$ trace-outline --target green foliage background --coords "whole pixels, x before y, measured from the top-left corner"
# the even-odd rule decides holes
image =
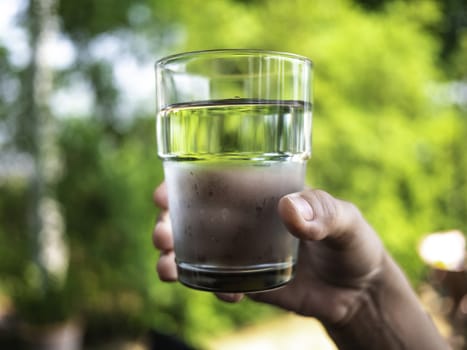
[[[371,1],[329,0],[269,0],[91,1],[61,0],[58,8],[61,30],[79,50],[74,64],[56,72],[55,90],[64,88],[77,74],[87,83],[95,101],[91,115],[73,115],[55,120],[59,133],[58,142],[65,167],[55,191],[65,216],[67,242],[71,251],[69,272],[60,296],[52,295],[54,301],[62,299],[67,303],[57,303],[44,296],[44,309],[53,314],[48,319],[56,319],[71,315],[85,319],[89,334],[98,336],[100,332],[132,336],[139,335],[152,328],[175,334],[194,344],[201,345],[206,337],[273,315],[278,310],[246,301],[238,305],[223,304],[209,294],[158,281],[154,268],[158,256],[151,245],[151,233],[157,213],[152,203],[152,190],[163,178],[161,163],[156,156],[153,115],[136,111],[129,120],[123,120],[115,106],[122,96],[115,83],[111,58],[98,60],[89,54],[95,39],[103,35],[111,36],[144,66],[167,54],[189,50],[248,47],[292,52],[310,57],[315,65],[314,97],[313,156],[308,169],[308,184],[355,203],[379,233],[389,249],[416,285],[424,276],[423,266],[415,251],[421,235],[440,230],[459,229],[467,233],[467,155],[467,102],[454,104],[446,90],[450,83],[466,83],[467,34],[465,20],[456,28],[449,27],[455,2],[466,18],[466,6],[460,1],[383,1],[378,7]],[[16,307],[25,318],[34,313],[25,296],[36,293],[25,213],[27,205],[27,181],[19,176],[0,182],[0,288],[16,302]],[[21,93],[13,100],[0,95],[1,122],[3,126],[22,122]],[[27,72],[10,64],[7,47],[0,42],[1,73],[6,77],[21,82]],[[10,144],[4,144],[2,151],[20,148],[24,140],[19,132]],[[28,16],[25,12],[23,22],[27,23]]]

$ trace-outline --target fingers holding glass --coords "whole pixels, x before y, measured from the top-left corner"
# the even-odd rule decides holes
[[[172,229],[170,219],[167,211],[163,211],[160,215],[158,220],[155,226],[152,237],[154,246],[158,249],[162,251],[173,251],[173,240]]]

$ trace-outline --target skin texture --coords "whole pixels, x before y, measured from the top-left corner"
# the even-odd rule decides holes
[[[247,295],[253,300],[278,306],[305,316],[314,317],[321,321],[340,349],[445,349],[447,346],[419,304],[418,300],[402,272],[385,250],[379,237],[353,204],[335,198],[323,191],[307,189],[301,192],[284,196],[279,202],[278,209],[279,215],[290,232],[300,239],[299,255],[295,279],[280,289]],[[167,189],[163,182],[154,192],[154,202],[161,210],[153,235],[154,246],[161,252],[157,267],[157,273],[162,281],[177,281],[177,274],[171,227],[168,211]],[[215,294],[219,299],[229,302],[238,302],[245,296],[239,293]]]

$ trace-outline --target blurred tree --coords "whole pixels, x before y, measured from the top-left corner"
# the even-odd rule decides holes
[[[463,0],[438,0],[438,3],[442,10],[443,16],[440,24],[435,30],[441,38],[442,44],[441,57],[447,60],[459,49],[462,39],[463,34],[467,28],[467,3]]]
[[[22,316],[29,322],[40,322],[61,321],[70,315],[62,302],[66,297],[61,297],[68,263],[68,250],[63,237],[64,233],[63,220],[59,205],[55,199],[55,186],[60,170],[60,161],[56,141],[56,126],[48,104],[52,91],[53,71],[46,61],[44,53],[49,38],[55,34],[57,27],[55,12],[56,2],[35,0],[30,2],[28,9],[28,20],[27,32],[30,40],[31,58],[23,74],[20,97],[23,102],[23,109],[19,112],[15,129],[17,150],[26,153],[32,161],[32,173],[29,179],[25,208],[28,215],[22,219],[28,222],[28,238],[22,243],[29,248],[26,255],[29,259],[15,268],[19,278],[14,287],[17,307]]]

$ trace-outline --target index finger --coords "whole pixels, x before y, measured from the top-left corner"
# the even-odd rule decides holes
[[[168,210],[168,202],[167,187],[165,182],[162,182],[155,190],[153,194],[153,199],[155,204],[162,209]]]

